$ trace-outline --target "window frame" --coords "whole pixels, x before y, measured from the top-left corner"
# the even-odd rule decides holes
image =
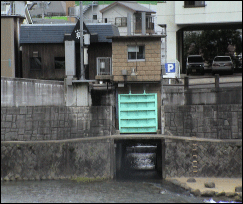
[[[201,7],[205,7],[206,6],[205,1],[184,1],[184,8],[192,8]],[[188,4],[185,2],[192,2],[190,3],[194,2],[194,4]],[[201,4],[197,4],[196,2],[203,2]]]
[[[115,20],[115,25],[119,27],[126,27],[127,25],[127,17],[116,17]],[[116,22],[120,19],[120,23]]]
[[[97,14],[93,14],[93,18],[92,16],[93,20],[97,20],[98,19],[98,15]]]
[[[145,61],[145,45],[128,45],[127,48],[127,60],[130,61]],[[138,59],[138,58],[139,48],[142,47],[143,47],[143,54],[142,52],[143,58]],[[136,53],[136,58],[135,59],[131,59],[131,57],[129,60],[129,53]],[[134,48],[135,46],[135,50],[138,50],[137,52],[129,52],[129,47],[133,47]]]

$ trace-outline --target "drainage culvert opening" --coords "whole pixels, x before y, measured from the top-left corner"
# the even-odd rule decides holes
[[[116,164],[116,168],[115,179],[133,179],[137,180],[160,179],[162,178],[162,139],[125,139],[123,140],[115,140],[116,152],[115,162]]]

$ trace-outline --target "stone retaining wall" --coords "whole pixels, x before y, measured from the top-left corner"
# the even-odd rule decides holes
[[[215,142],[197,141],[173,140],[166,140],[165,157],[165,173],[166,177],[221,177],[238,178],[242,177],[242,141],[233,141],[235,140],[227,141],[219,141]],[[197,173],[193,173],[193,170],[197,170]],[[196,151],[192,151],[195,147]]]
[[[201,138],[222,139],[242,139],[242,104],[230,104],[225,105],[186,105],[182,106],[172,105],[166,105],[161,107],[162,121],[165,121],[164,127],[165,129],[165,134],[169,134],[179,136],[193,136]]]
[[[111,135],[114,127],[112,119],[113,111],[111,106],[103,106],[81,107],[50,106],[29,106],[25,107],[1,107],[1,141],[26,141],[55,140],[87,137]]]
[[[61,141],[23,142],[1,142],[1,180],[32,180],[49,179],[72,178],[80,177],[97,178],[97,177],[104,178],[112,178],[113,174],[112,162],[111,161],[114,154],[112,151],[114,149],[113,144],[110,140],[98,140],[90,141],[88,140],[84,141],[80,139],[78,140]]]

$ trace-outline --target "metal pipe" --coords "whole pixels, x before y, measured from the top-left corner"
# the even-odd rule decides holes
[[[83,80],[85,79],[84,72],[84,65],[83,61],[84,63],[83,48],[84,50],[83,45],[83,5],[81,0],[80,2],[80,61],[81,71],[81,75],[80,79]]]

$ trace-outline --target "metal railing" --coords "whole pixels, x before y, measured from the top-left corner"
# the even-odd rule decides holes
[[[97,57],[96,61],[97,63],[96,62],[97,68],[97,75],[112,75],[112,70],[111,57]]]

